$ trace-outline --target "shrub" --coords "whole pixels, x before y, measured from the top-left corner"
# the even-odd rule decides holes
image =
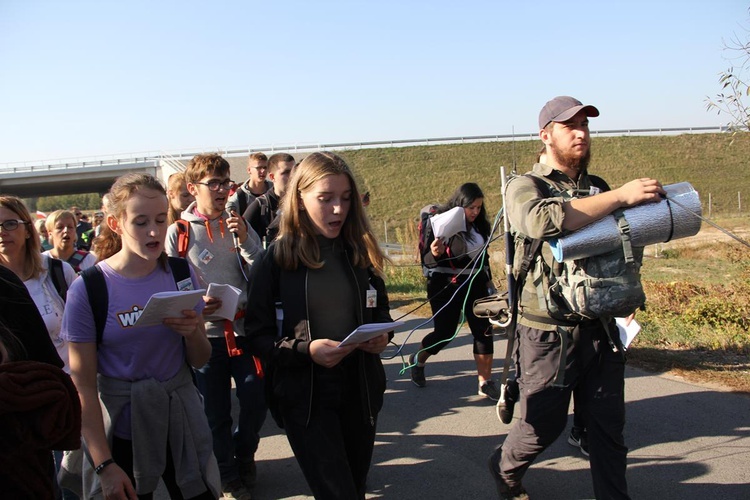
[[[692,301],[690,305],[684,310],[684,317],[687,322],[696,325],[705,325],[713,327],[724,327],[733,325],[745,330],[750,329],[750,309],[746,303],[740,304],[724,295],[718,294],[706,297],[699,297]]]

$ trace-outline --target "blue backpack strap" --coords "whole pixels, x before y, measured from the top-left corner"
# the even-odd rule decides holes
[[[61,260],[50,257],[48,261],[49,263],[49,273],[53,284],[56,290],[65,303],[66,299],[68,287],[64,274],[63,265]]]
[[[106,323],[108,308],[108,294],[106,282],[103,273],[97,264],[81,272],[80,276],[83,280],[85,285],[91,309],[93,314],[96,331],[96,344],[98,348],[102,341],[104,328]]]

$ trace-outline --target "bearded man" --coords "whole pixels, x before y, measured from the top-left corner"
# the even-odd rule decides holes
[[[517,378],[521,396],[521,414],[502,445],[490,457],[488,464],[501,499],[529,499],[521,480],[537,456],[556,440],[566,426],[571,393],[574,389],[579,393],[576,401],[587,429],[591,471],[596,499],[629,499],[625,476],[627,452],[623,436],[625,417],[624,390],[624,352],[613,318],[584,319],[579,321],[560,321],[551,316],[538,289],[553,264],[549,245],[543,244],[542,251],[536,253],[521,293],[520,312],[516,333],[519,344],[520,371]],[[589,175],[587,169],[591,155],[589,118],[599,116],[599,109],[568,96],[558,96],[546,103],[539,115],[539,136],[544,145],[544,163],[536,163],[531,173],[510,179],[505,195],[506,212],[514,232],[531,239],[551,240],[577,230],[620,209],[646,202],[657,202],[665,193],[657,179],[639,178],[611,191],[601,179]],[[565,196],[561,193],[583,193],[589,194],[582,197]],[[516,245],[516,258],[523,255],[524,247]]]

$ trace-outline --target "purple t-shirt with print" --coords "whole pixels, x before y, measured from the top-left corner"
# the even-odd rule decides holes
[[[107,319],[97,354],[97,373],[113,378],[131,381],[153,378],[159,381],[165,381],[175,376],[185,361],[184,344],[180,335],[168,327],[161,325],[142,327],[132,326],[152,294],[165,291],[173,291],[177,289],[172,273],[160,265],[150,274],[141,278],[127,278],[117,273],[105,262],[99,262],[107,284],[108,298]],[[96,342],[96,328],[83,279],[76,279],[70,286],[62,322],[61,335],[66,341],[77,343]],[[115,434],[119,437],[130,439],[129,405],[115,424]],[[198,289],[196,277],[191,267],[191,275],[194,289]]]

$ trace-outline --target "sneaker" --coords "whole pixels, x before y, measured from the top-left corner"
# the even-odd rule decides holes
[[[411,369],[411,379],[414,384],[418,387],[423,388],[426,386],[426,381],[424,371],[424,366],[421,367],[416,365],[415,354],[412,354],[409,359],[409,364],[413,365]]]
[[[504,387],[500,398],[496,406],[497,415],[500,421],[506,425],[511,423],[513,417],[515,404],[519,399],[519,388],[516,380],[509,380]]]
[[[581,452],[585,457],[589,457],[587,434],[586,429],[582,429],[577,427],[573,427],[568,438],[568,443],[573,446],[579,448]]]
[[[498,401],[500,397],[500,393],[495,384],[493,380],[487,380],[480,384],[478,391],[478,395],[486,397],[494,401]]]
[[[243,484],[241,479],[237,478],[222,485],[222,493],[224,499],[241,500],[252,500],[251,494]]]
[[[505,482],[500,474],[499,466],[501,455],[501,448],[499,445],[490,456],[488,462],[490,473],[495,482],[496,488],[498,495],[501,500],[529,500],[529,496],[521,484],[511,487]]]
[[[254,459],[247,463],[239,462],[238,466],[239,470],[240,479],[243,485],[248,489],[252,489],[256,483],[257,475],[257,468]]]

